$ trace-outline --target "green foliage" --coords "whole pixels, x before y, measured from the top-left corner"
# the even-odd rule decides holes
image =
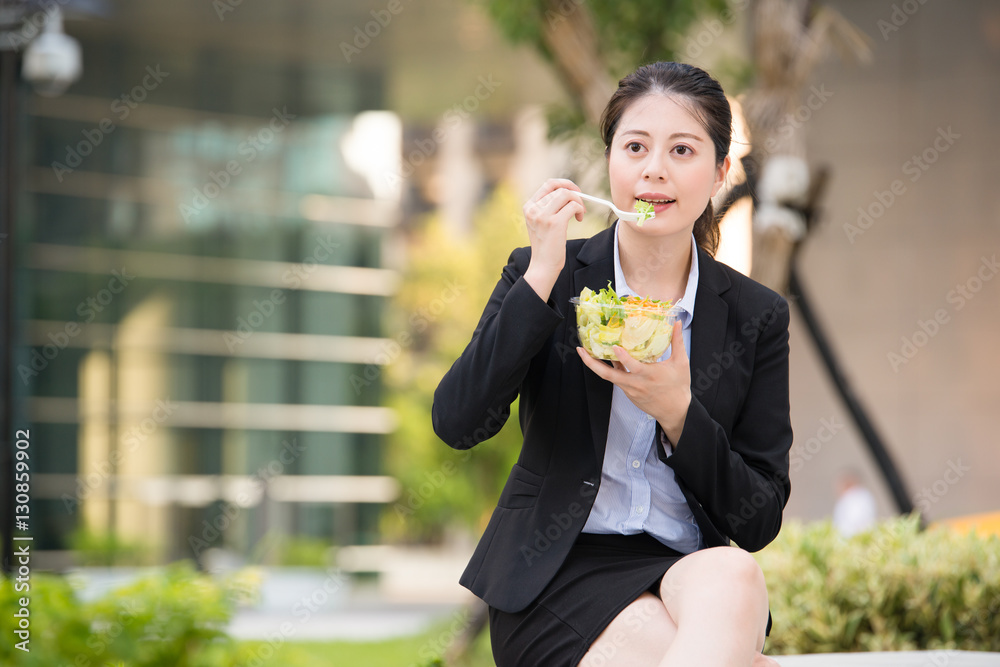
[[[699,17],[717,15],[727,8],[726,0],[556,0],[480,0],[505,35],[513,42],[530,44],[543,54],[548,54],[543,35],[546,25],[553,26],[566,19],[574,11],[589,11],[611,74],[619,77],[640,63],[658,60],[675,60],[683,35]]]
[[[74,553],[77,563],[83,566],[133,566],[149,564],[152,551],[150,545],[137,541],[126,540],[114,534],[92,530],[86,527],[80,527],[70,536],[70,546]]]
[[[17,650],[11,640],[0,643],[0,664],[30,667],[50,667],[56,665],[72,665],[76,667],[100,667],[122,663],[131,667],[226,667],[237,664],[241,651],[224,631],[231,618],[234,605],[246,592],[240,577],[221,583],[195,571],[189,563],[177,563],[89,603],[80,601],[65,578],[42,573],[33,574],[28,592],[15,592],[12,580],[0,579],[0,631],[7,638],[13,637],[13,615],[18,607],[18,598],[27,595],[30,599],[30,653]]]
[[[848,539],[841,538],[829,522],[809,524],[786,523],[775,542],[756,555],[767,579],[774,624],[767,646],[771,654],[911,650],[1000,650],[1000,538],[961,534],[941,528],[920,531],[918,516],[884,522],[875,529]]]
[[[397,411],[400,426],[391,437],[385,465],[401,484],[400,498],[384,512],[383,531],[389,538],[430,541],[440,538],[447,526],[456,524],[480,531],[520,450],[520,432],[515,405],[504,429],[489,441],[467,451],[453,450],[434,435],[430,417],[434,391],[441,378],[469,342],[483,309],[513,248],[528,244],[520,205],[509,188],[500,186],[475,217],[474,229],[460,233],[439,217],[433,217],[409,243],[409,263],[386,330],[400,345],[401,353],[386,370],[387,404]]]
[[[688,34],[706,30],[709,20],[721,28],[719,17],[723,17],[728,24],[744,4],[731,8],[727,0],[474,0],[484,7],[506,37],[514,43],[529,45],[550,63],[555,59],[546,42],[545,32],[570,18],[576,12],[588,12],[596,33],[600,58],[612,80],[616,81],[642,64],[657,61],[687,61]],[[568,90],[572,97],[572,104],[566,107],[554,106],[548,110],[550,137],[571,137],[587,125],[582,103],[575,90]],[[748,66],[724,55],[713,66],[714,73],[732,94],[748,84],[752,74]]]
[[[334,548],[329,540],[308,536],[281,535],[269,534],[259,541],[253,552],[253,562],[270,564],[286,567],[307,567],[324,568],[329,566],[333,560],[332,553]]]
[[[452,636],[448,621],[434,625],[423,634],[373,642],[338,641],[320,642],[303,641],[271,642],[240,642],[240,648],[253,659],[239,664],[257,667],[357,667],[361,666],[424,667],[443,667],[445,663],[439,654]],[[482,632],[469,653],[461,662],[452,663],[450,667],[494,667],[488,632]]]

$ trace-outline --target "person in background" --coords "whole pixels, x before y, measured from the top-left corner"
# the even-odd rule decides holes
[[[857,469],[849,468],[842,471],[835,481],[837,497],[833,513],[833,525],[843,537],[847,538],[870,529],[875,525],[877,518],[877,511],[874,496],[862,483]]]

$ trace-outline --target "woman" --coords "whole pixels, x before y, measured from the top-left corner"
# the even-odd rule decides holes
[[[578,186],[567,180],[548,180],[523,207],[531,246],[513,251],[469,344],[437,388],[432,414],[436,433],[451,446],[465,450],[500,430],[517,395],[524,443],[485,532],[460,582],[490,606],[491,641],[497,665],[726,665],[776,664],[760,655],[769,619],[764,577],[748,551],[760,550],[777,535],[789,493],[788,308],[782,297],[712,259],[719,233],[710,198],[720,189],[728,172],[732,116],[721,86],[704,71],[688,65],[662,62],[644,66],[622,80],[607,106],[602,121],[612,200],[622,210],[632,210],[639,199],[654,203],[656,216],[642,225],[622,221],[588,239],[567,240],[567,223],[585,213]],[[617,293],[678,301],[681,311],[670,348],[657,363],[640,364],[619,347],[615,363],[597,361],[579,347],[569,300],[585,287],[600,290],[611,281]]]

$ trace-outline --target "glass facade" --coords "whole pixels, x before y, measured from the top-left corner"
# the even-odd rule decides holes
[[[78,528],[148,545],[157,561],[195,556],[211,545],[247,554],[269,535],[306,535],[344,544],[374,543],[380,506],[395,497],[394,481],[380,474],[383,437],[394,428],[394,414],[380,406],[381,311],[398,284],[398,274],[384,266],[385,247],[400,215],[385,156],[400,155],[399,119],[384,111],[383,72],[377,58],[347,66],[335,45],[320,39],[322,25],[350,24],[364,8],[334,3],[185,3],[119,2],[106,17],[66,21],[66,31],[82,43],[83,77],[59,98],[40,97],[25,86],[19,212],[19,303],[22,347],[15,360],[15,383],[31,428],[34,451],[33,529],[37,546],[56,567]]]

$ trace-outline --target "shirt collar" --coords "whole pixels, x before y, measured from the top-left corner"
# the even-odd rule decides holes
[[[680,311],[679,315],[684,329],[689,329],[693,320],[696,295],[699,277],[699,261],[697,244],[692,233],[691,240],[691,264],[684,294],[680,301],[676,304]],[[615,292],[620,296],[633,295],[642,297],[636,293],[628,286],[623,273],[620,261],[618,228],[616,224],[614,239],[614,260]]]

